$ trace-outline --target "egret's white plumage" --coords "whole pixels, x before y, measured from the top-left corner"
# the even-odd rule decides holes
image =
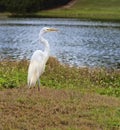
[[[40,41],[45,45],[45,49],[44,51],[38,50],[36,50],[33,54],[31,58],[30,64],[28,70],[28,85],[29,87],[34,86],[35,86],[36,82],[37,80],[38,82],[38,91],[40,88],[40,84],[39,77],[41,76],[45,69],[45,65],[49,57],[50,49],[50,47],[48,41],[42,37],[43,35],[44,34],[48,32],[54,31],[58,31],[56,29],[52,28],[45,27],[42,29],[41,30],[39,34]]]

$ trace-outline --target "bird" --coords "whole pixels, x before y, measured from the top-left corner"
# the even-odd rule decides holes
[[[35,87],[37,80],[38,82],[38,91],[40,91],[40,77],[43,73],[45,69],[46,62],[48,61],[50,54],[50,46],[48,42],[43,36],[45,34],[49,32],[59,31],[56,28],[44,27],[40,30],[39,34],[39,38],[40,42],[44,44],[45,46],[44,50],[43,51],[41,50],[36,50],[33,54],[30,60],[30,63],[28,69],[28,75],[27,80],[28,86],[29,88],[34,87]]]

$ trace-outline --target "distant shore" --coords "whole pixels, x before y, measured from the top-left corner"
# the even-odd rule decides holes
[[[52,9],[47,10],[39,11],[35,13],[29,13],[21,14],[15,13],[13,14],[9,12],[0,13],[0,19],[5,18],[13,17],[16,18],[16,17],[23,18],[56,18],[75,18],[84,20],[107,21],[116,22],[120,22],[120,2],[119,0],[115,0],[115,1],[110,0],[108,4],[108,2],[109,1],[105,0],[104,3],[96,0],[93,0],[93,2],[91,2],[88,0],[84,1],[76,0],[77,1],[73,1],[72,4],[70,3],[64,6],[59,7]]]
[[[15,18],[72,18],[88,21],[98,21],[113,22],[120,22],[120,18],[115,17],[117,18],[103,18],[99,17],[95,18],[96,17],[91,17],[87,16],[89,17],[85,16],[86,17],[78,16],[70,16],[68,15],[64,16],[66,15],[61,15],[49,14],[49,11],[47,14],[47,11],[44,11],[42,12],[30,14],[19,14],[5,13],[0,13],[0,19]]]

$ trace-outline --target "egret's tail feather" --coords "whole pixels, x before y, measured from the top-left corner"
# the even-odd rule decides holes
[[[33,76],[32,78],[28,78],[28,84],[29,88],[33,86],[34,87],[36,83],[36,80]]]

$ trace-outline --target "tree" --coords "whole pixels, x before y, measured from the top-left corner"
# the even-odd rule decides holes
[[[0,3],[0,12],[7,11],[14,13],[26,13],[35,12],[39,10],[47,9],[52,8],[63,5],[70,1],[71,0],[1,0]]]

